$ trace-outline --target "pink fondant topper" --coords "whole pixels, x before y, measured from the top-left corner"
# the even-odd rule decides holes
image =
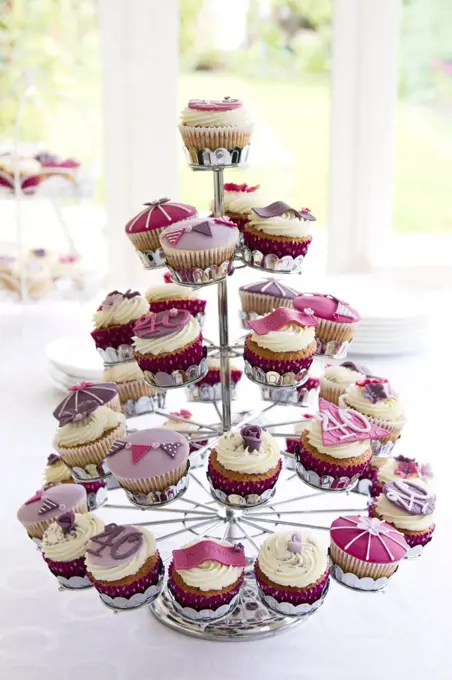
[[[223,98],[223,100],[207,100],[193,99],[188,101],[188,108],[193,110],[208,111],[221,111],[238,109],[242,107],[242,103],[239,99],[235,99],[228,96]]]
[[[25,505],[29,505],[30,504],[38,501],[41,500],[42,496],[42,490],[38,490],[33,496],[25,502]]]
[[[289,308],[282,307],[275,310],[266,316],[260,319],[252,320],[247,321],[248,326],[254,330],[258,335],[264,335],[272,331],[277,331],[289,324],[295,324],[302,327],[311,326],[316,326],[318,322],[315,318]]]
[[[160,312],[152,312],[142,317],[134,324],[134,333],[141,338],[157,338],[169,335],[186,326],[191,318],[191,314],[186,310],[178,309],[165,310]]]
[[[373,424],[362,414],[351,409],[343,409],[320,397],[319,404],[319,412],[322,434],[322,442],[324,446],[332,446],[354,442],[362,440],[378,439],[387,436],[389,432]]]
[[[243,547],[240,543],[234,546],[226,546],[220,545],[213,541],[207,540],[185,548],[173,551],[173,562],[176,570],[186,570],[191,569],[207,561],[214,561],[226,566],[241,567],[245,567],[247,562]]]
[[[250,186],[245,183],[241,184],[231,183],[224,183],[224,191],[234,192],[247,193],[252,193],[256,191],[260,188],[260,185]]]

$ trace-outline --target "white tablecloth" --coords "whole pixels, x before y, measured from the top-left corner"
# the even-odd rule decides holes
[[[0,677],[21,680],[126,680],[137,677],[167,680],[223,679],[256,677],[283,680],[305,678],[309,680],[379,680],[383,677],[442,680],[452,677],[450,659],[452,592],[448,581],[451,516],[446,481],[450,475],[450,442],[451,420],[449,380],[445,376],[450,363],[437,348],[427,355],[370,362],[376,373],[388,376],[405,398],[409,420],[398,451],[431,461],[438,476],[439,498],[435,538],[420,559],[406,562],[385,592],[367,595],[349,590],[333,582],[324,606],[307,623],[281,635],[260,641],[223,643],[190,639],[165,628],[145,609],[116,616],[102,606],[93,590],[81,593],[58,592],[56,583],[15,517],[16,509],[41,485],[43,464],[50,451],[55,424],[51,413],[60,396],[50,385],[46,376],[44,350],[46,342],[62,332],[89,324],[76,307],[56,307],[46,313],[35,308],[25,316],[4,316],[1,328],[1,372],[0,409],[3,435],[0,462],[2,485],[1,505],[2,517],[0,576]]]

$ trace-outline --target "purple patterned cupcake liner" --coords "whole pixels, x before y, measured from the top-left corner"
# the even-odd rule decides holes
[[[168,571],[168,578],[167,587],[173,599],[180,607],[179,611],[187,616],[187,618],[197,618],[196,613],[205,613],[205,618],[209,619],[216,618],[209,613],[218,612],[219,616],[227,615],[234,607],[241,587],[244,581],[244,573],[232,589],[232,587],[225,592],[220,592],[215,595],[206,595],[201,591],[194,593],[184,589],[179,586],[174,579],[173,574],[174,565],[171,564]],[[222,610],[221,613],[217,611],[226,606],[226,611]],[[192,610],[193,614],[191,617],[188,610]]]

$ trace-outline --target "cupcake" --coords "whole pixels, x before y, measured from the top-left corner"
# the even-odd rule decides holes
[[[155,407],[163,408],[165,401],[165,393],[158,390],[152,387],[145,381],[143,372],[135,360],[131,359],[117,364],[105,365],[103,373],[103,379],[107,382],[112,382],[116,383],[122,412],[127,416],[136,415],[148,412],[153,411]]]
[[[244,580],[244,572],[247,562],[243,546],[211,538],[207,540],[198,539],[186,545],[181,549],[173,551],[173,561],[169,567],[168,587],[176,607],[182,615],[189,619],[200,620],[210,620],[219,618],[226,615],[232,611],[236,605],[240,588]]]
[[[149,302],[137,292],[128,290],[123,294],[118,291],[112,291],[100,305],[93,317],[95,328],[91,333],[97,348],[105,363],[112,363],[129,359],[133,356],[131,348],[134,323],[149,311]]]
[[[371,439],[385,432],[368,421],[366,417],[350,410],[344,410],[320,398],[318,416],[311,419],[299,442],[295,446],[298,472],[302,479],[312,485],[320,488],[338,490],[346,489],[356,484],[372,457]]]
[[[311,423],[311,419],[314,417],[310,414],[303,414],[299,422],[295,423],[294,428],[293,426],[295,436],[286,438],[286,451],[291,454],[294,454],[296,445],[300,443],[301,435],[310,429]]]
[[[260,386],[261,396],[264,401],[270,401],[285,404],[291,404],[303,407],[312,406],[316,401],[319,390],[319,379],[313,376],[308,373],[308,378],[297,388],[290,387],[286,388],[276,388]]]
[[[339,516],[331,525],[330,534],[330,556],[332,563],[332,574],[337,580],[350,587],[366,591],[378,590],[386,585],[388,580],[397,570],[401,561],[406,555],[408,551],[408,546],[403,535],[389,524],[376,518],[370,518],[358,515]]]
[[[250,141],[254,125],[246,109],[240,100],[225,96],[224,100],[202,100],[194,99],[189,101],[187,107],[182,111],[179,129],[191,163],[195,165],[231,165],[246,160],[246,151]]]
[[[150,268],[161,266],[165,263],[159,238],[164,228],[197,215],[196,207],[185,204],[173,202],[166,197],[144,204],[144,209],[127,223],[125,230],[126,234],[136,250],[145,267]]]
[[[36,539],[42,539],[44,533],[48,526],[61,514],[67,511],[72,511],[76,513],[87,513],[86,492],[82,487],[76,484],[57,484],[45,488],[36,492],[34,496],[25,502],[19,509],[17,514],[17,518],[25,528],[30,537]]]
[[[153,312],[145,316],[135,325],[133,342],[134,356],[146,379],[151,385],[158,387],[169,387],[190,382],[203,375],[205,371],[205,352],[202,335],[198,321],[186,310],[171,309],[166,311],[157,313]]]
[[[104,531],[91,538],[87,548],[85,560],[87,575],[103,602],[114,609],[131,609],[152,602],[161,591],[164,569],[153,534],[142,526],[127,525],[123,526],[112,523],[105,526]]]
[[[390,457],[386,457],[374,456],[370,462],[368,468],[368,476],[372,483],[370,490],[371,496],[376,497],[381,494],[386,483],[392,482],[400,480],[405,480],[416,483],[420,483],[426,487],[429,491],[434,492],[435,488],[435,482],[432,467],[428,464],[422,464],[411,458],[400,455],[394,458]]]
[[[435,509],[436,499],[435,495],[420,482],[414,482],[405,480],[386,483],[381,494],[373,503],[369,509],[370,516],[387,522],[403,534],[408,545],[417,552],[431,540],[435,526],[433,513]]]
[[[339,397],[345,393],[346,389],[357,381],[363,379],[370,374],[370,369],[362,365],[356,364],[350,361],[346,361],[339,365],[327,364],[325,368],[324,373],[320,379],[320,397],[339,406]]]
[[[45,480],[45,484],[44,488],[49,485],[58,484],[65,484],[76,483],[81,485],[85,490],[87,497],[87,506],[89,511],[95,510],[99,507],[106,501],[107,497],[105,489],[106,485],[103,479],[89,482],[75,481],[72,475],[71,469],[66,465],[61,457],[57,454],[52,454],[48,456],[47,463],[44,473]],[[94,465],[91,473],[97,475],[97,468]]]
[[[296,210],[283,201],[278,201],[265,207],[252,207],[253,215],[243,231],[244,246],[243,255],[246,262],[263,269],[274,271],[299,271],[312,239],[307,223],[316,219],[307,208]]]
[[[372,443],[373,454],[380,455],[389,453],[398,439],[405,423],[404,409],[400,399],[386,379],[378,378],[365,378],[349,386],[339,400],[339,405],[344,408],[350,408],[364,415],[374,424],[384,429],[388,432],[387,436],[379,438]]]
[[[185,221],[179,225],[170,226],[163,231],[160,238],[167,264],[172,276],[176,282],[198,284],[224,279],[233,269],[233,261],[239,241],[239,232],[233,223],[225,218],[193,218]]]
[[[253,424],[244,426],[239,432],[230,432],[223,435],[210,453],[207,474],[214,495],[222,502],[232,505],[257,505],[269,499],[272,495],[281,470],[282,464],[279,448],[275,439],[267,432],[263,431],[261,427]]]
[[[114,441],[125,434],[125,420],[123,416],[110,408],[106,404],[111,401],[112,395],[117,395],[117,389],[114,383],[99,383],[95,384],[84,382],[69,388],[68,394],[62,402],[58,405],[53,414],[59,423],[53,444],[63,460],[81,480],[102,476],[99,466],[105,459]]]
[[[192,415],[191,412],[185,409],[181,409],[179,412],[170,412],[170,418],[166,420],[162,426],[164,428],[179,432],[179,433],[188,438],[190,435],[189,448],[190,453],[193,453],[208,444],[207,440],[201,438],[201,435],[197,436],[196,432],[200,429],[199,426],[191,422]],[[199,460],[199,456],[197,459],[194,460]],[[180,420],[181,417],[184,420]]]
[[[244,348],[245,372],[249,378],[262,384],[271,386],[282,385],[294,385],[302,381],[313,360],[316,350],[315,329],[316,321],[311,317],[296,311],[285,308],[280,308],[263,318],[246,322],[253,332],[246,337]]]
[[[257,206],[262,207],[267,204],[267,200],[263,197],[259,191],[261,185],[249,186],[245,184],[224,183],[223,214],[234,223],[242,233],[244,228],[249,221],[252,215],[252,208]],[[213,215],[214,213],[214,202],[212,201],[210,208]]]
[[[154,285],[147,290],[145,295],[149,303],[149,308],[151,312],[159,312],[171,309],[181,309],[189,311],[192,316],[195,316],[202,326],[205,314],[206,301],[200,298],[196,292],[192,289],[184,287],[172,282],[167,282],[160,285]]]
[[[293,308],[293,301],[299,293],[295,290],[274,279],[266,279],[266,280],[244,285],[239,288],[239,293],[242,310],[241,317],[244,321],[243,326],[247,329],[246,320],[253,320],[259,317],[270,313],[276,309],[283,307]]]
[[[104,523],[92,514],[80,514],[68,511],[59,516],[56,520],[49,525],[44,533],[40,547],[43,557],[51,572],[64,587],[75,589],[89,587],[91,583],[86,575],[85,554],[90,539],[103,531]]]
[[[152,428],[139,431],[116,442],[108,457],[109,468],[130,499],[137,504],[147,506],[171,500],[179,496],[186,490],[188,482],[187,478],[189,445],[187,440],[183,435],[169,429],[159,428]]]
[[[255,574],[261,597],[266,605],[271,609],[287,615],[300,615],[312,612],[320,605],[326,592],[329,579],[329,566],[327,553],[310,531],[298,531],[278,532],[270,535],[262,545],[255,566]]]
[[[188,386],[189,399],[193,401],[217,401],[221,399],[221,359],[214,357],[209,357],[207,360],[207,372],[205,376],[195,383]],[[242,376],[243,372],[238,361],[230,358],[229,361],[230,377],[231,399],[235,399],[237,385]]]
[[[339,358],[345,355],[349,344],[352,340],[356,326],[361,318],[358,312],[348,304],[331,295],[302,293],[294,299],[294,307],[306,314],[312,315],[318,322],[316,330],[316,337],[318,344],[317,353]]]

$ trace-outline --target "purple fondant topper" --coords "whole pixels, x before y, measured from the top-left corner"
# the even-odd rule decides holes
[[[272,331],[277,331],[289,324],[295,324],[301,327],[312,326],[316,326],[318,322],[315,318],[292,309],[281,307],[264,317],[259,319],[247,321],[248,326],[259,335],[264,335]]]
[[[67,511],[62,514],[56,519],[56,523],[63,529],[64,534],[68,533],[74,529],[76,525],[76,520],[74,511]]]
[[[54,465],[60,462],[61,461],[61,457],[57,454],[55,453],[53,453],[49,455],[47,459],[47,465],[50,466]]]
[[[389,482],[383,487],[383,492],[387,499],[396,506],[412,515],[429,515],[433,513],[435,509],[435,496],[430,493],[427,489],[413,482],[398,480],[397,481]]]
[[[121,526],[113,523],[105,526],[104,531],[91,539],[87,552],[91,557],[92,563],[100,566],[113,567],[134,555],[139,551],[143,543],[143,534],[133,526]]]
[[[319,417],[322,433],[322,442],[324,446],[334,446],[340,444],[345,444],[362,440],[366,440],[377,439],[388,436],[389,432],[373,424],[362,414],[354,410],[341,408],[334,404],[320,397],[319,404]]]
[[[55,510],[59,507],[59,503],[58,503],[53,500],[49,498],[45,498],[42,502],[38,511],[38,515],[42,515],[53,510]]]
[[[82,382],[69,388],[68,394],[62,402],[58,405],[53,414],[61,426],[70,422],[76,422],[81,420],[101,406],[107,403],[117,395],[117,387],[115,383],[111,382],[100,383]]]
[[[116,307],[125,299],[131,299],[140,295],[139,291],[133,291],[129,288],[125,293],[115,290],[109,293],[99,307],[98,311],[111,308]]]
[[[380,378],[367,378],[365,379],[356,381],[356,385],[363,388],[363,395],[373,404],[387,399],[392,396],[396,396],[387,380]]]
[[[174,333],[187,325],[190,321],[191,315],[187,310],[174,308],[169,310],[165,310],[157,313],[153,312],[144,316],[135,323],[134,328],[134,333],[140,338],[157,338],[166,336]]]
[[[287,213],[291,213],[300,220],[315,221],[316,219],[311,213],[308,208],[302,208],[300,211],[293,208],[283,201],[277,201],[265,207],[253,207],[252,209],[260,218],[266,219],[281,216]]]
[[[291,536],[288,542],[287,547],[289,551],[295,554],[300,554],[302,551],[302,546],[303,546],[301,533],[294,532]]]
[[[345,361],[340,364],[341,367],[344,367],[359,373],[367,376],[368,377],[372,375],[370,368],[369,368],[363,364],[356,363],[351,361]]]
[[[125,448],[131,448],[132,461],[135,466],[145,455],[151,451],[159,448],[172,458],[176,457],[177,450],[181,446],[181,442],[176,441],[174,442],[157,442],[157,441],[150,444],[134,444],[126,443]]]
[[[250,424],[252,425],[247,425],[241,428],[240,433],[244,443],[245,448],[251,452],[257,450],[259,450],[261,443],[262,430],[260,426],[255,424]]]
[[[214,561],[226,566],[241,567],[245,567],[247,563],[244,551],[243,546],[224,546],[209,540],[205,540],[188,547],[173,551],[173,562],[175,570],[186,570],[191,569],[207,561]]]

